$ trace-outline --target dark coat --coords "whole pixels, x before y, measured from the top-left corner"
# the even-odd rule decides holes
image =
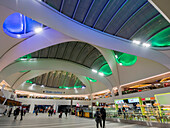
[[[19,115],[20,109],[18,107],[16,110],[15,108],[14,115]]]
[[[95,120],[96,122],[100,122],[101,120],[101,115],[100,111],[96,111],[95,116]]]
[[[101,107],[100,112],[102,115],[102,119],[105,119],[106,117],[106,111],[103,107],[102,109]]]

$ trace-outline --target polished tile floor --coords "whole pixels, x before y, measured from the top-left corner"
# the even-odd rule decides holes
[[[95,123],[94,119],[81,118],[73,116],[69,116],[66,118],[64,114],[63,117],[64,118],[58,118],[58,114],[51,117],[48,117],[47,114],[40,114],[37,116],[36,116],[32,114],[28,114],[22,119],[24,120],[20,121],[20,116],[18,116],[17,120],[14,121],[14,117],[13,116],[9,117],[5,116],[6,117],[0,117],[0,128],[36,128],[95,128]],[[115,123],[107,121],[106,121],[106,128],[146,128],[146,126],[142,126],[134,124],[131,124]]]

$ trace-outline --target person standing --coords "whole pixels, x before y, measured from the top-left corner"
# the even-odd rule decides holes
[[[100,111],[102,115],[103,128],[105,128],[105,124],[106,116],[106,110],[104,109],[104,105],[100,110]]]
[[[126,118],[125,107],[122,107],[122,109],[124,116],[124,120]]]
[[[14,117],[15,115],[14,120],[16,120],[18,115],[19,115],[20,110],[19,107],[15,109],[14,112]]]
[[[103,115],[100,113],[100,109],[98,107],[95,114],[96,127],[98,128],[99,123],[100,123],[100,127],[102,127],[101,116]]]

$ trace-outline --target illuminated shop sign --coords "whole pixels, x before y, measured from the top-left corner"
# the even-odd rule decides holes
[[[127,102],[132,103],[139,102],[139,98],[132,98],[127,100],[129,101]]]
[[[54,91],[43,91],[43,93],[47,93],[58,94],[62,94],[62,92]]]
[[[122,100],[115,100],[115,104],[121,104],[125,102]]]
[[[145,100],[150,100],[150,98],[145,98]]]

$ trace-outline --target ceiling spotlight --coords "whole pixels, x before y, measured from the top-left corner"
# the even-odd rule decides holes
[[[85,86],[82,86],[82,89],[85,89]]]
[[[33,58],[28,60],[33,61],[37,60],[37,58]]]
[[[92,68],[92,72],[97,73],[97,70],[93,69]]]
[[[101,76],[103,76],[105,75],[101,72],[99,72],[100,77]]]
[[[138,45],[142,42],[136,40],[134,40],[131,42]]]
[[[22,36],[18,34],[17,33],[17,38],[20,38]]]
[[[24,61],[28,59],[25,58],[21,58],[20,60]]]
[[[35,33],[40,33],[43,29],[40,27],[36,28],[34,30]]]
[[[41,85],[42,88],[44,88],[44,85]]]
[[[115,55],[116,58],[119,58],[117,57],[119,56]]]
[[[118,63],[121,65],[122,67],[122,63]]]
[[[142,46],[146,47],[150,47],[150,44],[148,43],[143,43]]]
[[[70,89],[66,87],[65,89]]]

